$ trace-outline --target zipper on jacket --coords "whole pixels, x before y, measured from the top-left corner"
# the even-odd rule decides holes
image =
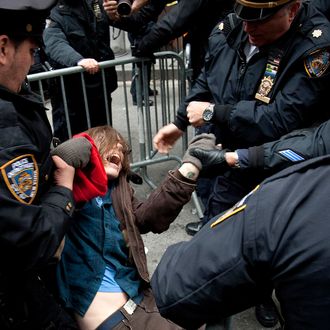
[[[237,100],[241,99],[240,98],[240,92],[242,84],[243,78],[245,75],[246,70],[247,68],[247,64],[245,55],[242,51],[242,48],[241,48],[237,50],[240,62],[239,69],[239,75],[238,82],[236,90]]]

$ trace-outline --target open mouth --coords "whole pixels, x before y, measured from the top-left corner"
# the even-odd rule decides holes
[[[113,154],[109,156],[106,159],[109,163],[114,164],[118,167],[121,162],[121,157],[117,154]]]

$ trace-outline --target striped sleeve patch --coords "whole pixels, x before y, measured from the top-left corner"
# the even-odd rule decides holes
[[[287,150],[282,150],[278,152],[280,155],[289,160],[293,162],[296,162],[303,161],[306,159],[304,158],[292,150],[290,149],[285,149]]]

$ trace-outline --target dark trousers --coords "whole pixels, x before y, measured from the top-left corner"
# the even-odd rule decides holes
[[[214,178],[212,184],[210,184],[209,196],[206,205],[203,221],[204,224],[216,216],[232,207],[236,203],[246,195],[265,179],[266,175],[254,170],[229,169],[221,175]]]
[[[145,62],[146,68],[146,82],[144,79],[142,69],[140,70],[141,78],[141,89],[142,99],[148,99],[149,97],[150,86],[151,74],[151,62]],[[131,85],[130,92],[131,93],[133,102],[137,102],[137,90],[136,86],[138,77],[136,75],[136,70],[137,64],[141,69],[141,65],[134,63],[132,67],[132,81]],[[146,98],[144,94],[145,94],[144,87],[146,84],[147,86],[147,91]]]

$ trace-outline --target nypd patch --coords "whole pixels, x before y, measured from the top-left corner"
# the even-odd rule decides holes
[[[32,154],[27,154],[18,157],[8,162],[1,167],[1,172],[5,182],[8,188],[12,194],[16,199],[22,203],[28,204],[32,203],[36,195],[38,188],[38,180],[39,176],[37,162]]]
[[[304,63],[305,69],[309,77],[321,77],[326,71],[329,67],[330,63],[330,49],[322,49],[314,52],[308,55],[305,59]]]

